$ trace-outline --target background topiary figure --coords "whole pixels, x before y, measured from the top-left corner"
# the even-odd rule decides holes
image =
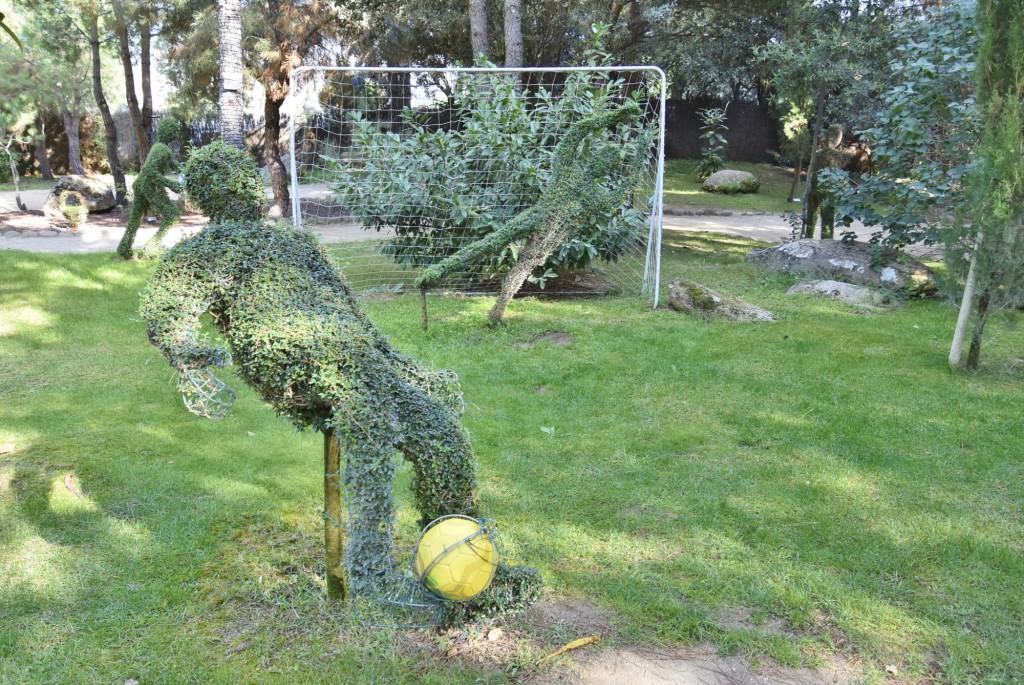
[[[192,151],[185,165],[185,188],[189,197],[213,223],[224,221],[258,220],[263,217],[267,204],[266,190],[253,157],[245,151],[218,140],[210,144]]]
[[[165,117],[159,124],[157,130],[157,142],[150,150],[133,184],[133,198],[131,210],[125,233],[117,248],[117,253],[126,260],[133,257],[132,247],[137,231],[148,212],[153,211],[162,218],[157,233],[147,241],[139,255],[145,258],[155,257],[160,251],[162,238],[180,217],[180,211],[167,195],[165,188],[180,193],[180,188],[177,183],[166,178],[164,174],[177,168],[172,149],[168,146],[178,139],[180,124],[174,117]]]
[[[500,324],[506,307],[533,271],[567,240],[589,215],[616,212],[625,202],[638,184],[639,175],[647,163],[646,147],[636,146],[642,152],[624,161],[622,148],[613,144],[596,144],[581,153],[580,147],[595,134],[641,116],[641,109],[637,103],[631,101],[613,111],[591,115],[574,124],[556,148],[553,178],[535,206],[517,215],[491,234],[466,246],[453,255],[427,268],[415,283],[425,290],[450,275],[464,271],[483,256],[500,252],[513,242],[525,240],[514,265],[503,278],[497,301],[489,314],[491,324]],[[641,132],[641,140],[652,141],[652,130]]]
[[[461,400],[455,375],[425,371],[395,349],[358,307],[346,282],[310,234],[250,221],[213,224],[168,251],[144,293],[141,309],[151,340],[181,373],[225,364],[233,357],[240,375],[280,414],[301,428],[310,427],[325,434],[325,533],[329,595],[336,598],[346,595],[345,579],[353,592],[374,595],[396,578],[393,550],[395,454],[402,453],[414,466],[413,490],[423,525],[443,514],[479,514],[472,451],[456,410]],[[501,566],[490,589],[469,603],[452,609],[449,616],[525,607],[539,595],[540,578],[533,569]],[[200,335],[200,315],[210,312],[232,350],[215,347]],[[347,488],[350,521],[348,547],[341,570],[340,482]],[[347,465],[340,469],[338,440],[347,453]]]

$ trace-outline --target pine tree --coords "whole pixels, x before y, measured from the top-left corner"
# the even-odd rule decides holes
[[[985,0],[978,5],[978,22],[981,38],[977,67],[977,100],[985,124],[978,165],[968,180],[970,226],[960,231],[946,252],[951,267],[964,267],[965,254],[970,253],[970,274],[949,362],[955,366],[960,363],[960,349],[970,314],[974,310],[974,323],[966,366],[974,370],[979,366],[985,326],[993,314],[1003,307],[1024,302],[1024,0]]]

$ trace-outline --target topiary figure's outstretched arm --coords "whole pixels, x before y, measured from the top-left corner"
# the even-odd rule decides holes
[[[141,305],[141,314],[148,324],[148,338],[178,371],[226,365],[231,358],[226,349],[208,344],[200,334],[200,317],[214,306],[218,299],[216,285],[208,273],[193,265],[179,263],[173,259],[168,259],[159,266],[142,296]]]
[[[415,280],[415,285],[425,289],[435,285],[447,276],[466,270],[467,266],[480,258],[490,254],[496,254],[514,241],[525,239],[538,230],[538,225],[543,213],[539,208],[532,208],[521,213],[507,222],[499,229],[464,247],[454,254],[427,268],[421,276]]]

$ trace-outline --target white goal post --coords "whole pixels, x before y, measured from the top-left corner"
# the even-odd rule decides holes
[[[594,112],[610,110],[632,99],[642,107],[636,124],[621,125],[586,142],[580,156],[604,147],[619,150],[623,174],[600,181],[610,186],[617,183],[627,199],[615,214],[589,216],[548,262],[552,267],[532,280],[534,287],[562,293],[639,292],[658,306],[662,236],[666,78],[659,66],[592,66],[588,67],[484,68],[299,67],[291,74],[289,95],[283,110],[289,121],[289,172],[294,226],[319,229],[334,243],[347,278],[356,290],[401,291],[423,269],[491,231],[536,202],[552,172],[550,166],[558,141],[572,123]],[[514,261],[518,245],[512,245],[503,254],[445,282],[445,289],[468,293],[496,290],[497,276]]]

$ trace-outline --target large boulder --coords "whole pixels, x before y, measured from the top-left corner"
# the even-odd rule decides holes
[[[701,186],[703,190],[709,192],[717,192],[730,194],[743,193],[756,193],[759,189],[759,180],[752,173],[736,170],[721,170],[708,177]]]
[[[750,252],[746,260],[769,270],[810,276],[869,286],[883,286],[921,292],[931,292],[935,289],[932,271],[919,261],[902,252],[886,256],[880,263],[876,263],[869,244],[858,242],[848,244],[835,240],[804,239]]]
[[[800,294],[833,299],[842,302],[855,305],[882,306],[889,302],[890,298],[885,294],[867,286],[851,284],[833,280],[800,281],[786,291],[787,296]]]
[[[669,284],[669,306],[683,313],[698,315],[708,319],[722,319],[734,322],[768,322],[775,321],[772,313],[736,298],[723,295],[707,287],[686,279],[679,279]]]
[[[44,214],[54,217],[61,217],[60,200],[62,193],[76,193],[85,199],[87,209],[91,213],[107,211],[113,208],[116,204],[115,189],[102,180],[96,177],[77,175],[67,175],[59,178],[50,194],[46,198],[43,208]]]

